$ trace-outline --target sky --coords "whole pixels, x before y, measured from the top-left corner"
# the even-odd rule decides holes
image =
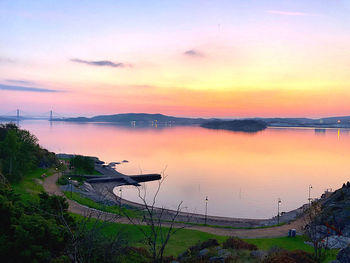
[[[330,0],[255,0],[208,1],[204,0],[168,1],[133,1],[102,0],[96,1],[0,0],[0,115],[18,109],[35,114],[52,110],[64,116],[87,116],[133,112],[158,113],[177,116],[204,117],[297,117],[301,116],[314,117],[350,115],[350,1]]]

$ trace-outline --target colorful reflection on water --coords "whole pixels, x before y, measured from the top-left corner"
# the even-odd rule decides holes
[[[328,188],[338,188],[349,179],[350,139],[349,130],[300,128],[270,128],[258,133],[252,134],[212,130],[196,127],[140,128],[129,128],[105,124],[85,124],[53,122],[51,126],[48,121],[24,121],[21,126],[37,135],[42,145],[52,151],[97,156],[102,160],[108,162],[126,160],[130,161],[117,166],[117,170],[126,174],[151,173],[165,171],[167,177],[160,191],[157,204],[172,208],[182,200],[188,211],[200,213],[204,213],[206,196],[208,196],[208,214],[235,217],[267,218],[277,214],[277,199],[282,198],[281,210],[286,211],[296,208],[307,202],[309,184],[312,184],[312,197],[318,197]],[[137,193],[133,187],[122,187],[123,198],[138,201]],[[150,196],[157,185],[157,181],[146,184]]]

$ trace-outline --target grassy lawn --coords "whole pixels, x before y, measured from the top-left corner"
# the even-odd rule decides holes
[[[302,250],[311,253],[313,253],[313,248],[310,246],[305,244],[304,241],[305,241],[304,237],[300,236],[296,236],[295,238],[284,237],[272,238],[247,239],[244,240],[249,243],[254,244],[261,250],[263,250],[267,251],[271,248],[275,246],[288,250]],[[335,259],[338,252],[338,250],[334,249],[333,250],[329,250],[327,253],[327,257],[322,261],[324,262],[328,262]]]
[[[313,252],[313,248],[311,246],[304,244],[304,238],[301,236],[297,236],[294,238],[285,237],[273,238],[267,238],[249,239],[245,239],[246,242],[253,244],[255,244],[259,249],[264,250],[269,250],[271,247],[276,246],[289,250],[302,250],[308,252]]]
[[[227,237],[215,235],[199,231],[187,229],[182,229],[172,236],[170,240],[166,249],[166,255],[172,255],[176,256],[185,251],[189,247],[195,244],[199,241],[204,241],[210,238],[215,238],[220,242],[224,241]],[[142,247],[146,247],[146,244],[144,242],[144,237],[139,228],[140,228],[147,233],[150,233],[150,228],[147,226],[138,226],[126,224],[113,223],[109,223],[102,229],[103,233],[107,236],[114,236],[118,233],[122,235],[128,242],[130,246]],[[82,217],[79,215],[71,214],[80,221]],[[164,232],[168,229],[164,227]],[[91,225],[94,223],[90,221]]]
[[[12,184],[13,190],[14,188],[15,193],[19,194],[24,202],[31,200],[35,201],[39,199],[38,196],[39,193],[44,191],[44,189],[42,185],[42,180],[41,175],[45,173],[48,177],[49,176],[53,174],[53,170],[51,169],[46,169],[38,168],[30,172],[25,176],[19,182]]]
[[[228,238],[226,237],[189,229],[182,229],[172,236],[169,242],[165,252],[166,255],[170,255],[177,256],[191,246],[195,244],[199,241],[201,242],[211,238],[215,238],[221,243]],[[313,252],[313,248],[305,244],[302,236],[298,236],[294,238],[283,237],[275,238],[243,239],[249,243],[254,244],[261,250],[267,251],[273,247],[280,247],[289,250],[301,250],[312,253]],[[102,230],[106,236],[113,236],[119,233],[126,238],[131,246],[142,247],[146,247],[143,235],[139,229],[140,228],[147,233],[150,233],[150,228],[146,226],[137,226],[125,224],[109,223]],[[323,262],[325,263],[336,258],[337,250],[330,250],[327,258]],[[82,218],[80,215],[72,215],[79,220]]]
[[[97,203],[90,199],[82,196],[78,193],[67,191],[63,192],[66,197],[67,198],[75,201],[82,205],[102,211],[112,213],[119,215],[127,215],[130,217],[136,218],[140,218],[143,214],[139,211],[135,210],[117,206],[109,206]]]

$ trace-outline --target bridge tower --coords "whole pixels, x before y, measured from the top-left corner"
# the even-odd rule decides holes
[[[50,120],[49,118],[50,122],[53,120],[53,112],[54,111],[50,110]]]

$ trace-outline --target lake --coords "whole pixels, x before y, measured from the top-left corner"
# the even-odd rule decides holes
[[[58,122],[38,121],[22,121],[19,126],[34,133],[42,146],[57,153],[69,153],[96,156],[106,162],[127,160],[130,162],[117,165],[117,170],[125,174],[158,173],[163,171],[167,175],[159,193],[157,205],[173,209],[181,200],[187,211],[201,213],[205,212],[205,198],[208,197],[208,214],[222,216],[252,218],[269,218],[277,214],[277,199],[281,198],[281,211],[290,211],[308,202],[309,185],[312,185],[311,197],[317,198],[328,188],[336,189],[350,179],[350,141],[349,130],[335,129],[316,130],[312,128],[270,128],[254,134],[237,132],[212,130],[198,127],[133,128],[117,126],[109,124],[85,124]],[[123,186],[122,197],[134,201],[139,201],[134,187]],[[151,182],[145,184],[149,197],[159,183]],[[117,188],[116,193],[120,192]]]

